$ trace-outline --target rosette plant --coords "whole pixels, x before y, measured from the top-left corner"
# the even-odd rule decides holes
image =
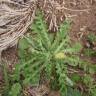
[[[46,23],[43,19],[43,16],[41,12],[39,10],[36,15],[35,19],[33,23],[30,27],[30,31],[31,31],[29,34],[19,41],[19,45],[18,46],[19,50],[20,64],[16,65],[14,79],[18,81],[20,80],[21,73],[23,77],[23,84],[26,85],[36,85],[40,83],[42,76],[44,76],[49,83],[51,88],[54,89],[60,90],[62,96],[66,96],[67,92],[67,87],[69,86],[73,86],[74,84],[68,75],[68,67],[74,67],[78,66],[79,62],[80,61],[78,56],[77,55],[81,48],[81,46],[79,43],[73,44],[71,42],[68,31],[69,31],[70,22],[66,20],[65,20],[63,24],[60,25],[59,30],[58,32],[54,33],[52,33],[48,32],[47,24]]]

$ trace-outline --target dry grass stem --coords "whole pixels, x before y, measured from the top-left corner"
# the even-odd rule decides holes
[[[20,36],[22,36],[27,30],[29,26],[33,21],[37,7],[43,11],[44,15],[49,27],[49,30],[56,31],[57,31],[59,27],[58,27],[65,19],[66,18],[71,18],[76,16],[76,14],[69,14],[72,12],[73,13],[83,12],[87,12],[91,9],[90,8],[89,4],[92,3],[92,0],[78,0],[79,4],[83,6],[84,4],[84,8],[75,9],[75,6],[74,8],[67,6],[70,4],[74,4],[72,5],[77,6],[77,0],[26,0],[26,2],[25,2],[22,0],[0,0],[0,52],[8,47],[13,46],[18,43],[17,42]],[[21,1],[23,2],[18,2]],[[70,13],[68,13],[69,11]]]

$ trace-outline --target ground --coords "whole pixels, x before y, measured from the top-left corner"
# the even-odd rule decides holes
[[[65,9],[61,15],[64,14],[66,18],[70,19],[71,21],[70,36],[73,42],[77,42],[77,41],[81,42],[84,47],[84,48],[91,47],[91,46],[88,40],[87,39],[88,34],[92,33],[96,35],[96,0],[64,0],[65,2],[65,8],[68,8],[66,9]],[[18,63],[17,47],[16,45],[15,47],[9,48],[6,50],[2,52],[2,57],[4,61],[5,62],[9,65],[9,69],[10,69],[14,66],[12,65]],[[85,59],[87,59],[94,64],[96,64],[96,57],[90,57],[90,58],[83,55],[83,52],[81,57]],[[92,45],[93,50],[96,50],[96,43],[95,41]],[[54,95],[48,95],[51,96],[60,96],[55,92],[51,93]],[[2,76],[0,74],[0,80],[2,80]],[[57,0],[59,2],[60,4],[59,0]]]

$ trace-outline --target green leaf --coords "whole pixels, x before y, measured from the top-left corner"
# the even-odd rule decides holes
[[[84,50],[84,54],[89,57],[93,57],[96,56],[96,51],[93,50],[89,48],[88,48]]]
[[[96,35],[92,33],[91,32],[88,36],[88,40],[92,43],[92,42],[96,42]]]
[[[22,88],[20,84],[19,83],[15,83],[12,87],[10,93],[9,92],[10,96],[20,96],[20,93]]]
[[[70,23],[69,21],[65,20],[63,24],[60,25],[60,28],[58,34],[59,34],[59,38],[63,38],[61,39],[67,38],[65,37],[69,35],[68,34]]]
[[[74,84],[72,80],[68,77],[66,75],[66,82],[67,82],[69,86],[73,86]]]
[[[19,44],[19,48],[20,50],[24,50],[28,48],[29,46],[29,44],[25,38],[21,38],[23,39],[20,39]]]
[[[93,78],[91,78],[91,76],[86,74],[83,78],[83,82],[87,85],[89,85],[93,83]]]
[[[48,50],[51,44],[51,41],[50,41],[49,34],[48,34],[48,30],[47,30],[46,22],[43,20],[43,16],[42,13],[40,11],[37,12],[37,14],[39,14],[39,15],[36,15],[36,17],[32,27],[31,27],[33,31],[38,34],[37,35],[39,35],[41,40],[42,40],[42,42],[44,44],[44,46],[46,46],[46,49],[48,47]],[[46,45],[47,45],[47,46]]]
[[[71,47],[73,48],[69,47],[71,48],[67,48],[63,51],[66,53],[72,53],[70,54],[75,53],[75,54],[81,51],[82,47],[83,46],[79,43],[76,43],[76,44]]]
[[[65,62],[69,65],[74,67],[79,65],[80,61],[81,62],[79,57],[77,56],[72,56],[70,57],[71,56],[67,57]]]
[[[72,81],[77,82],[81,80],[80,76],[79,75],[74,73],[74,74],[71,75],[71,77]]]
[[[82,96],[79,90],[70,88],[68,88],[67,92],[67,96]]]

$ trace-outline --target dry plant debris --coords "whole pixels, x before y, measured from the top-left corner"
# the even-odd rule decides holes
[[[87,12],[90,10],[90,4],[95,2],[92,0],[60,0],[0,0],[0,51],[1,51],[7,48],[7,47],[15,45],[17,43],[18,37],[22,36],[27,30],[29,25],[31,24],[35,16],[35,12],[37,7],[43,11],[45,15],[45,19],[47,20],[49,28],[49,30],[56,31],[58,30],[58,25],[63,22],[65,18],[73,17],[77,15],[73,13]]]
[[[18,37],[22,36],[27,30],[29,25],[31,24],[35,15],[36,4],[35,4],[36,2],[31,0],[30,2],[23,4],[17,3],[19,2],[14,2],[14,0],[13,1],[11,0],[1,0],[0,3],[0,51],[1,51],[7,48],[7,47],[15,45],[18,39]]]

